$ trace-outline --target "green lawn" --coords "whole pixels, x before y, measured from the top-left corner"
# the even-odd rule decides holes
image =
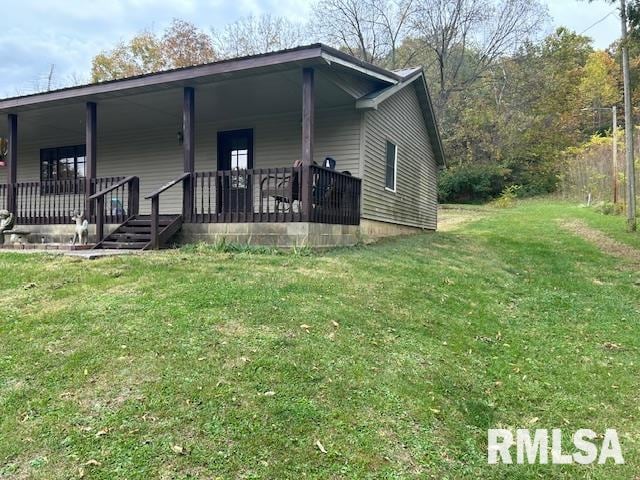
[[[488,210],[473,222],[442,232],[320,254],[280,254],[191,248],[148,255],[87,261],[51,256],[0,253],[0,478],[66,479],[309,478],[588,478],[599,479],[632,478],[640,472],[640,272],[635,264],[610,256],[562,228],[559,221],[576,218],[640,249],[637,236],[615,233],[624,229],[623,217],[606,217],[571,205],[531,201],[509,210]],[[579,428],[618,429],[626,465],[560,466],[487,466],[486,459],[487,428],[562,428],[569,435]]]

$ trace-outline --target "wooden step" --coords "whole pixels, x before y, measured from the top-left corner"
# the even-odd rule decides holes
[[[106,249],[126,249],[141,250],[149,243],[145,241],[139,242],[118,242],[110,241],[106,240],[100,244],[100,247]]]
[[[151,233],[137,233],[121,232],[117,231],[109,235],[110,236],[105,240],[118,242],[127,241],[144,241],[148,242],[151,238]]]
[[[120,226],[113,232],[102,242],[98,243],[94,248],[111,249],[122,249],[141,250],[150,248],[151,238],[151,220],[150,216],[139,216],[129,220]],[[181,215],[161,215],[159,218],[158,230],[160,247],[168,245],[171,237],[176,234],[181,227],[183,222]]]
[[[130,233],[134,234],[136,233],[147,234],[151,235],[151,227],[149,226],[131,226],[127,224],[122,226],[116,231],[119,233]]]
[[[150,227],[152,223],[148,220],[133,219],[126,223],[127,226],[139,226]],[[175,219],[164,219],[159,221],[159,225],[161,228],[171,224],[174,220]]]

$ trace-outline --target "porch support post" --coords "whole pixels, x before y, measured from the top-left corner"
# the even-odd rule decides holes
[[[195,170],[195,93],[194,88],[185,86],[183,100],[183,150],[184,172],[193,174]],[[185,222],[190,222],[193,210],[193,175],[192,175],[183,180],[183,218]]]
[[[7,176],[6,180],[8,184],[6,204],[7,204],[7,209],[12,213],[17,214],[16,209],[16,194],[17,172],[17,159],[18,147],[17,143],[18,135],[18,118],[16,114],[8,114],[8,133],[7,172]]]
[[[93,180],[96,178],[97,168],[97,105],[93,102],[87,102],[86,107],[86,169],[85,176],[86,174],[85,196],[86,200],[85,213],[88,219],[92,219],[95,214],[92,201],[91,203],[88,198],[95,193],[95,184]]]
[[[313,161],[314,139],[315,102],[314,83],[314,70],[311,68],[303,68],[302,96],[302,159],[303,169],[302,196],[305,221],[310,221],[312,207],[311,203],[312,180],[311,171],[311,165]]]

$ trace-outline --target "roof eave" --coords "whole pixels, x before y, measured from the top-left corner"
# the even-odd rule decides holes
[[[403,78],[401,82],[374,93],[361,98],[356,101],[356,109],[361,110],[377,110],[380,104],[407,86],[418,80],[425,96],[425,101],[422,109],[424,119],[431,144],[433,149],[437,164],[446,167],[446,163],[444,151],[433,104],[423,70],[418,68],[415,72]]]
[[[70,87],[58,90],[4,99],[0,99],[0,112],[55,101],[88,99],[97,95],[110,94],[147,87],[186,83],[217,75],[245,71],[253,71],[280,65],[295,64],[306,66],[329,64],[337,64],[360,74],[390,84],[397,84],[402,79],[394,73],[355,58],[345,53],[322,44],[315,44],[287,50],[227,60],[208,64],[154,73],[80,86]]]

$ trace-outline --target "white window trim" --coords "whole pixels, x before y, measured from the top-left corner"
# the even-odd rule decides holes
[[[386,177],[385,180],[385,190],[392,193],[397,193],[397,181],[398,173],[397,169],[398,163],[398,146],[395,142],[387,141],[390,143],[395,146],[394,163],[394,184],[393,189],[389,188],[386,184]],[[386,159],[385,157],[385,161],[386,163]]]

